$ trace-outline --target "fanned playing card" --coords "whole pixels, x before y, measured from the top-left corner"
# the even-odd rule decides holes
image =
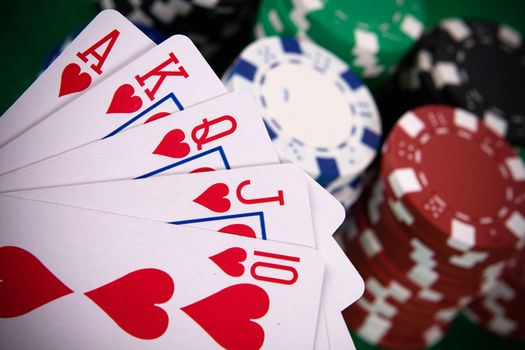
[[[0,148],[0,222],[0,348],[85,348],[226,348],[231,349],[292,348],[345,349],[354,347],[340,312],[363,294],[364,283],[332,236],[345,215],[341,204],[296,166],[278,158],[263,123],[256,102],[246,92],[228,92],[188,38],[176,35],[155,48],[140,32],[135,47],[129,42],[137,29],[113,12],[103,12],[79,36],[87,40],[76,40],[9,111],[27,110],[30,116],[15,125],[12,140]],[[58,91],[58,97],[46,98],[40,110],[29,104],[30,97]],[[118,64],[144,53],[122,69]],[[8,112],[0,121],[10,125]],[[123,42],[131,47],[116,51]]]
[[[53,62],[0,118],[0,146],[4,145],[23,133],[58,109],[96,86],[99,82],[142,53],[154,47],[154,43],[122,15],[112,10],[106,10],[98,14],[78,35]]]
[[[157,174],[184,173],[206,170],[227,169],[251,165],[271,164],[279,161],[260,117],[258,108],[254,100],[244,92],[231,92],[155,121],[126,131],[114,136],[59,155],[0,177],[0,192],[34,188],[153,176]]]
[[[215,235],[189,227],[172,225],[39,202],[0,196],[0,220],[3,224],[0,239],[0,347],[7,349],[38,348],[42,349],[145,348],[229,348],[234,349],[283,348],[291,344],[305,350],[313,346],[323,279],[324,263],[318,252],[311,248],[229,235]]]
[[[49,157],[116,134],[121,131],[132,126],[156,120],[200,102],[225,93],[226,89],[191,41],[185,36],[175,35],[141,56],[102,82],[33,127],[0,149],[0,175]]]

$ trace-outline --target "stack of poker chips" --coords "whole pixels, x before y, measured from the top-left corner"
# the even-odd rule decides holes
[[[525,340],[525,249],[522,249],[518,254],[511,259],[502,277],[489,292],[470,304],[464,312],[473,322],[500,336],[507,337],[519,340]]]
[[[378,2],[367,2],[352,0],[263,0],[260,7],[255,30],[256,37],[283,35],[309,39],[340,57],[361,77],[370,88],[374,89],[382,85],[389,77],[403,57],[423,33],[426,21],[425,14],[425,0],[407,0],[403,1],[385,0]]]
[[[374,100],[369,90],[344,62],[326,50],[310,41],[283,37],[272,37],[257,40],[244,49],[225,74],[223,81],[230,90],[243,90],[249,92],[260,105],[264,122],[279,156],[300,165],[307,173],[330,192],[347,208],[351,206],[359,196],[363,182],[361,178],[365,170],[376,157],[381,141],[381,120]]]
[[[479,118],[465,110],[442,105],[428,105],[406,112],[393,128],[383,148],[379,177],[370,190],[365,192],[348,216],[348,220],[338,234],[339,240],[365,281],[366,289],[364,297],[345,311],[344,316],[350,328],[370,343],[397,349],[422,348],[430,346],[439,340],[456,314],[475,297],[489,292],[496,284],[508,258],[523,246],[525,235],[525,165],[509,144],[480,122]]]
[[[216,72],[222,72],[241,50],[251,39],[250,27],[252,29],[259,0],[143,0],[98,0],[102,9],[116,9],[133,22],[150,27],[168,35],[177,34],[183,34],[187,36],[193,41]]]
[[[480,117],[489,128],[516,146],[525,146],[525,48],[520,33],[507,25],[478,20],[468,20],[453,18],[444,21],[424,35],[400,67],[389,92],[391,100],[383,110],[394,112],[386,117],[391,120],[391,124],[400,113],[423,104],[436,103],[451,105],[468,110]]]

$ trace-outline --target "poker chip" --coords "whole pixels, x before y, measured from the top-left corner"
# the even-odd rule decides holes
[[[512,145],[525,146],[525,107],[523,103],[525,96],[525,46],[518,31],[504,24],[497,24],[485,21],[453,18],[442,21],[439,25],[424,36],[399,70],[395,83],[399,93],[396,99],[403,101],[402,105],[405,110],[426,103],[445,103],[468,110],[483,119],[484,123],[499,135],[505,137]]]
[[[506,281],[499,281],[495,287],[488,293],[479,299],[475,300],[463,313],[473,322],[498,335],[505,337],[514,338],[520,340],[525,340],[525,319],[523,311],[525,308],[525,296],[524,292],[517,289]]]
[[[502,277],[490,291],[476,300],[467,307],[464,313],[470,320],[477,324],[498,335],[519,340],[525,340],[525,248],[518,253],[507,264],[505,272]]]
[[[339,59],[321,47],[308,41],[282,37],[274,37],[257,40],[242,51],[223,79],[229,89],[247,91],[258,101],[262,111],[262,117],[278,154],[300,165],[304,170],[324,187],[333,189],[337,192],[346,191],[345,186],[356,188],[356,180],[376,156],[381,140],[381,130],[380,119],[375,103],[369,91],[357,76]]]
[[[426,311],[431,309],[432,303],[424,301],[414,301],[419,298],[414,291],[401,283],[396,279],[396,275],[391,269],[385,270],[383,265],[378,265],[378,260],[371,261],[367,256],[365,251],[357,245],[347,245],[347,253],[352,256],[352,261],[365,281],[366,289],[365,295],[357,302],[343,312],[346,320],[351,329],[370,343],[384,347],[399,349],[413,348],[417,349],[430,346],[440,338],[425,338],[424,334],[430,329],[443,329],[447,326],[443,321],[429,317]],[[359,232],[364,228],[359,221]],[[438,332],[441,336],[443,331]],[[447,303],[447,308],[451,307]]]
[[[345,210],[349,210],[353,204],[357,201],[364,187],[364,183],[363,176],[357,176],[356,178],[342,185],[338,185],[329,187],[326,189],[344,206]]]
[[[257,37],[277,35],[292,36],[309,39],[332,52],[343,60],[372,88],[377,88],[385,82],[402,58],[422,34],[426,23],[424,1],[419,0],[399,1],[383,1],[380,6],[351,0],[310,1],[304,0],[263,0],[259,10],[255,33]]]
[[[391,349],[423,349],[431,346],[441,339],[446,330],[446,327],[437,325],[423,325],[418,333],[419,328],[411,328],[414,326],[391,321],[374,313],[371,314],[357,304],[354,304],[351,309],[347,309],[343,311],[345,319],[356,325],[354,328],[358,335],[370,343]]]
[[[365,281],[365,295],[343,313],[349,328],[371,344],[397,349],[429,347],[439,341],[452,320],[468,304],[477,298],[489,297],[498,286],[502,275],[508,276],[510,269],[505,267],[506,260],[523,247],[525,224],[525,168],[522,160],[505,140],[494,133],[475,116],[464,110],[442,105],[427,105],[409,111],[402,116],[391,131],[383,147],[380,171],[372,186],[365,189],[357,202],[348,213],[344,224],[337,234],[338,240]],[[481,324],[497,323],[475,306],[476,316]],[[512,262],[512,266],[524,266],[517,256]],[[515,272],[516,280],[525,281],[525,276]],[[511,318],[513,310],[504,315]]]
[[[506,257],[503,256],[487,258],[488,254],[473,254],[469,261],[463,255],[452,253],[448,254],[445,250],[440,247],[438,240],[428,240],[417,233],[426,231],[407,227],[395,220],[388,205],[382,205],[378,210],[380,212],[373,215],[381,217],[376,224],[377,232],[389,232],[380,236],[386,251],[395,259],[397,264],[405,270],[414,269],[414,273],[422,273],[427,275],[446,274],[456,277],[469,284],[477,283],[472,271],[477,271],[482,273],[489,281],[501,272],[503,265],[500,261]],[[458,264],[458,260],[467,262]],[[397,248],[401,246],[407,247],[404,249]],[[477,259],[478,255],[482,257]],[[370,198],[369,205],[372,200]]]
[[[446,235],[447,244],[461,250],[479,249],[490,251],[498,250],[511,251],[522,242],[525,235],[525,165],[512,148],[503,140],[478,121],[476,116],[464,110],[443,106],[430,105],[418,108],[403,115],[389,137],[388,145],[384,149],[381,166],[385,181],[393,191],[399,204],[404,207],[407,213],[430,229]],[[476,174],[484,174],[479,180],[475,179]]]

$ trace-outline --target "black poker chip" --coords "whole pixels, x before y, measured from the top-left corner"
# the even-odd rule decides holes
[[[411,53],[400,66],[399,70],[389,93],[395,95],[398,104],[396,114],[401,115],[404,111],[422,104],[437,103],[453,105],[470,111],[483,119],[485,124],[498,134],[504,137],[513,145],[525,146],[525,50],[520,33],[514,29],[504,24],[497,24],[481,20],[447,19],[424,35]]]

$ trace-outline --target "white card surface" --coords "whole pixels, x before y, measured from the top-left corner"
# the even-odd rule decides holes
[[[173,173],[187,173],[196,169],[209,167],[215,169],[234,168],[250,165],[278,163],[277,157],[260,119],[254,101],[244,93],[232,92],[157,121],[127,131],[112,137],[60,155],[0,177],[0,191],[5,192],[56,186],[133,178]],[[329,286],[329,290],[334,290],[341,311],[360,297],[364,290],[364,283],[355,269],[331,235],[343,221],[345,214],[341,204],[312,179],[308,178],[308,184],[311,195],[314,230],[317,237],[317,247],[322,251],[327,263],[326,282]],[[231,130],[231,121],[222,121],[226,126],[205,133],[212,141],[203,145],[201,151],[197,150],[196,142],[190,143],[190,151],[186,158],[175,160],[171,157],[153,153],[159,146],[167,135],[175,130],[182,130],[185,136],[184,140],[193,139],[187,135],[200,135],[203,123],[203,114],[210,121],[226,116],[236,117],[237,125],[235,132],[218,139],[214,138],[215,132],[221,133],[225,130]],[[222,144],[223,152],[205,153]],[[206,154],[196,158],[195,154]],[[225,153],[226,157],[216,155]]]
[[[254,100],[244,92],[231,92],[156,121],[125,131],[114,136],[62,154],[5,175],[0,177],[0,192],[19,190],[123,179],[129,179],[157,174],[186,173],[202,168],[225,169],[241,167],[250,165],[275,164],[279,161],[259,114],[258,108]]]
[[[0,118],[0,147],[6,144],[48,116],[54,111],[94,87],[102,80],[139,55],[154,47],[154,43],[122,15],[115,10],[105,10],[98,14],[35,81]]]
[[[31,114],[30,118],[15,124],[11,143],[2,147],[3,134],[0,126],[0,192],[10,192],[0,196],[0,220],[8,228],[0,234],[0,260],[12,262],[3,257],[32,257],[44,263],[40,255],[53,262],[51,271],[70,292],[17,316],[0,317],[0,347],[24,348],[45,342],[48,348],[74,347],[78,348],[109,347],[113,348],[187,346],[200,348],[247,347],[243,342],[254,342],[252,334],[264,334],[263,348],[288,347],[298,341],[298,348],[337,349],[354,348],[340,311],[358,299],[364,291],[364,282],[331,235],[344,219],[344,210],[332,196],[294,165],[277,165],[226,171],[207,171],[279,163],[252,98],[241,92],[228,93],[189,40],[181,36],[174,36],[103,81],[126,60],[113,51],[123,35],[108,29],[108,34],[88,45],[80,41],[63,53],[48,71],[47,84],[37,82],[17,102],[12,108],[15,114]],[[154,328],[159,319],[138,324],[136,315],[126,321],[107,308],[106,290],[140,290],[157,282],[131,287],[125,283],[142,279],[170,279],[176,287],[165,301],[150,302],[148,312],[165,314],[170,320],[162,334],[143,336]],[[261,317],[245,317],[239,324],[224,307],[224,300],[245,303],[239,293],[254,296],[262,286],[272,305]],[[263,249],[240,235],[318,248],[304,253],[297,247],[278,246],[269,254],[253,254]],[[87,68],[93,77],[88,87],[75,91],[79,87],[64,82],[64,73],[69,79],[77,65],[79,78]],[[123,21],[122,27],[131,32],[139,31],[114,11],[105,11],[94,20],[106,17],[105,23]],[[47,87],[59,81],[58,95],[44,100],[54,114],[36,106],[41,95],[54,92]],[[227,267],[219,266],[226,255],[231,259],[231,250],[249,253],[245,259]],[[306,268],[275,267],[273,259],[294,264],[308,260]],[[298,292],[307,310],[295,311],[297,300],[288,301]],[[88,266],[87,276],[76,276],[73,270],[82,264]],[[315,276],[299,283],[294,278],[313,269]],[[84,30],[79,37],[94,36],[105,27],[98,25],[95,31]],[[109,55],[104,62],[93,60],[93,54],[101,54],[105,48]],[[274,285],[293,284],[293,292],[283,292]],[[139,268],[143,261],[158,262],[160,267]],[[323,256],[325,267],[313,267],[319,253]],[[277,273],[273,277],[260,279],[257,271]],[[127,35],[127,49],[141,51]],[[183,228],[172,229],[173,225],[155,223],[144,219],[174,223]],[[294,252],[299,260],[283,258],[285,252]],[[192,263],[206,254],[206,265]],[[215,235],[202,229],[238,235]],[[254,269],[261,255],[267,262]],[[225,248],[216,254],[206,253],[217,247]],[[180,292],[177,278],[183,278],[184,287]],[[217,329],[226,330],[227,336],[218,335]],[[98,287],[87,288],[95,281],[101,281]],[[158,244],[161,256],[152,254]],[[122,236],[131,230],[132,239]],[[7,297],[18,298],[24,295],[19,293]],[[73,263],[60,264],[70,257]],[[10,269],[0,268],[0,276]],[[68,63],[71,56],[79,62]],[[161,271],[150,274],[144,269]],[[159,239],[151,231],[161,232]],[[291,276],[293,283],[283,283]],[[290,342],[288,329],[294,333]],[[56,253],[59,246],[67,250]],[[243,274],[236,276],[241,265]],[[41,231],[53,233],[40,236]]]
[[[345,217],[345,211],[341,204],[334,197],[315,181],[311,177],[307,176],[307,182],[311,197],[312,218],[317,241],[317,247],[323,255],[326,267],[325,282],[333,292],[339,311],[343,310],[362,296],[364,292],[364,281],[332,235],[342,223]],[[290,163],[289,159],[283,159],[282,163]]]
[[[254,238],[276,241],[312,247],[316,246],[311,216],[310,202],[306,179],[303,170],[293,164],[273,165],[190,174],[158,176],[137,180],[114,181],[61,187],[46,188],[29,191],[13,192],[8,195],[24,198],[148,219],[221,232],[244,235]]]
[[[331,300],[330,295],[339,289],[339,283],[344,280],[346,289],[340,292],[351,304],[363,294],[363,283],[357,272],[345,256],[341,257],[337,255],[338,247],[331,235],[339,220],[344,214],[340,213],[340,204],[336,201],[323,189],[305,175],[303,171],[293,164],[282,164],[193,174],[157,176],[138,180],[116,181],[40,189],[8,193],[12,196],[61,204],[174,223],[217,231],[227,232],[229,227],[240,225],[248,226],[254,233],[254,237],[314,247],[317,245],[328,264],[325,279],[327,285],[325,301]],[[219,198],[219,203],[210,206],[212,210],[194,201],[201,196],[200,202],[206,204],[201,194],[227,193],[230,206],[228,210],[221,213],[222,197]],[[342,320],[339,308],[333,303],[322,308],[322,319],[328,318],[332,324]],[[244,196],[245,191],[252,201],[256,198],[267,198],[261,203],[245,204],[230,199],[240,194]],[[310,216],[313,218],[319,238],[314,238]],[[313,194],[309,201],[306,189],[307,182]],[[250,179],[251,185],[259,187],[238,187]],[[283,192],[281,196],[284,206],[278,205],[279,190]],[[226,192],[222,187],[214,188],[218,184],[225,184]],[[311,211],[309,202],[314,205],[315,210]],[[318,337],[325,336],[318,331]],[[339,339],[342,334],[336,334]],[[319,344],[325,340],[319,339]]]
[[[334,302],[336,300],[331,299],[327,301],[326,310],[330,310],[326,314],[326,324],[328,340],[329,344],[329,348],[333,350],[355,350],[355,346],[352,339],[351,335],[344,319],[340,310],[339,312]]]
[[[0,259],[13,262],[2,267],[3,274],[9,277],[3,286],[5,294],[0,321],[0,348],[23,349],[39,344],[40,349],[74,348],[79,349],[106,348],[118,349],[141,348],[209,348],[234,347],[247,348],[257,345],[272,349],[289,347],[307,349],[313,346],[323,275],[323,262],[317,251],[309,248],[227,235],[218,235],[196,229],[46,203],[0,196],[0,217],[3,227],[0,237]],[[20,293],[21,284],[29,275],[34,293]]]
[[[113,135],[129,127],[157,119],[219,95],[226,93],[226,89],[192,42],[185,36],[175,35],[138,58],[102,82],[33,127],[0,149],[0,175],[47,158]]]

